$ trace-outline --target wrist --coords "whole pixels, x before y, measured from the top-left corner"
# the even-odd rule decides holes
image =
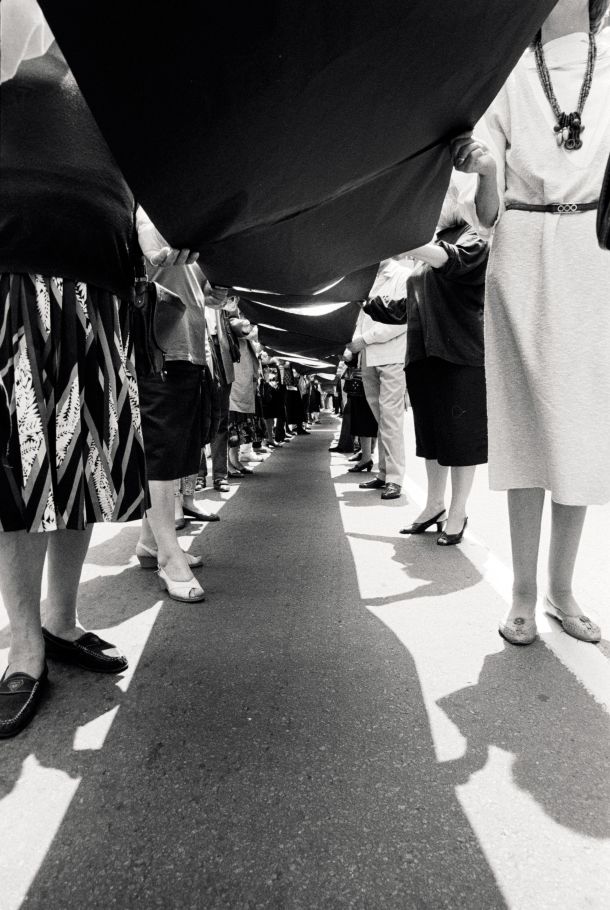
[[[488,179],[496,179],[497,173],[497,169],[495,160],[490,155],[489,162],[482,165],[479,174],[480,177]]]

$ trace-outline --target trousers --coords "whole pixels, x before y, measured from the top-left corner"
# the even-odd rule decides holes
[[[226,384],[222,383],[220,386],[220,419],[216,435],[211,443],[211,449],[213,469],[213,481],[219,481],[228,479],[228,427],[229,405],[231,389],[231,384]]]
[[[406,382],[403,362],[378,366],[363,366],[361,372],[366,399],[378,423],[379,478],[402,486],[405,469],[404,426]]]

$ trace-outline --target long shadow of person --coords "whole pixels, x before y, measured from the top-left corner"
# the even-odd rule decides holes
[[[401,538],[386,538],[382,560],[373,558],[367,567],[367,581],[377,587],[390,586],[392,591],[386,596],[365,598],[369,606],[381,606],[395,602],[398,610],[404,601],[447,596],[477,585],[482,579],[482,574],[458,547],[444,548],[436,546],[436,534],[423,534]],[[349,538],[353,541],[378,546],[382,539],[378,536],[349,532]]]
[[[139,665],[102,750],[91,764],[28,893],[28,908],[46,907],[68,893],[74,906],[168,908],[329,908],[408,907],[437,910],[482,906],[498,910],[506,905],[482,849],[435,754],[415,662],[406,647],[369,611],[360,596],[350,549],[344,535],[328,473],[296,469],[279,476],[274,487],[273,522],[260,522],[270,509],[267,485],[245,484],[240,492],[240,521],[222,523],[210,538],[204,586],[213,594],[204,605],[165,604],[152,629]],[[123,574],[101,580],[120,584],[103,595],[107,603],[120,593]]]
[[[514,756],[512,771],[516,785],[533,797],[549,816],[562,826],[595,838],[610,838],[610,727],[606,713],[545,645],[540,641],[522,649],[506,644],[504,650],[486,657],[477,684],[462,689],[439,701],[439,705],[467,738],[467,750],[463,758],[445,766],[456,783],[465,783],[471,775],[486,766],[490,746],[495,746]]]

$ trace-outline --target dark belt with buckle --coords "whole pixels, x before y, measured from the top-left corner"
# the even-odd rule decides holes
[[[538,205],[515,202],[510,202],[506,204],[505,209],[532,212],[552,213],[561,215],[566,214],[577,214],[583,212],[597,210],[599,201],[584,203],[555,203],[543,205]]]

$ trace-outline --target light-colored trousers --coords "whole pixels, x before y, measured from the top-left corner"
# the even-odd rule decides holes
[[[406,383],[403,363],[371,366],[362,367],[361,372],[366,399],[379,425],[378,436],[379,478],[402,486],[405,469],[404,427]]]

